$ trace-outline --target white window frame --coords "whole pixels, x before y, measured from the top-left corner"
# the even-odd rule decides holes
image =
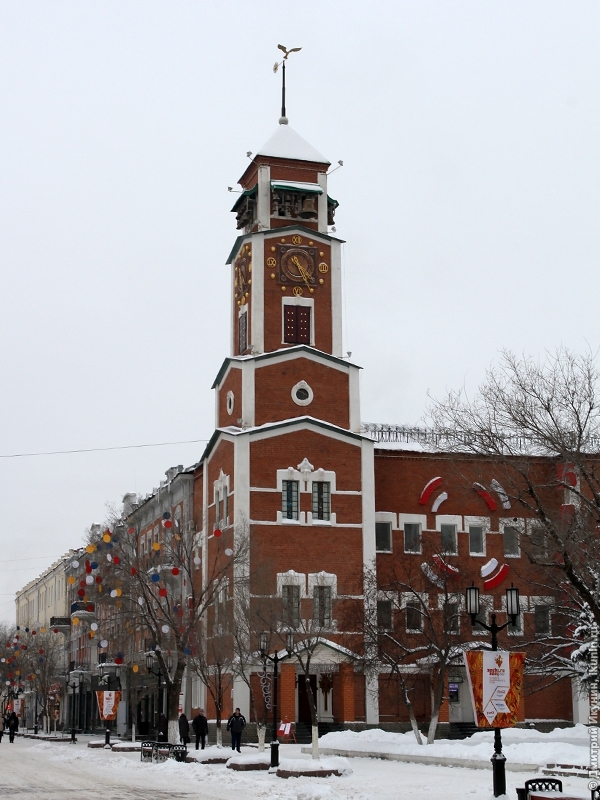
[[[487,549],[487,535],[490,531],[491,528],[490,517],[470,516],[464,516],[464,527],[468,537],[469,555],[473,557],[480,558],[486,557]],[[479,553],[471,551],[470,540],[470,534],[469,530],[471,526],[476,527],[481,527],[482,529],[483,552]]]
[[[306,584],[306,573],[298,573],[292,569],[282,573],[277,573],[277,596],[281,598],[283,597],[283,585],[296,585],[300,587],[300,599],[304,599],[307,597]]]
[[[521,538],[525,533],[525,520],[522,518],[501,518],[499,521],[499,532],[502,537],[502,558],[520,558],[522,553],[521,546]],[[504,542],[504,529],[507,527],[517,528],[519,531],[519,535],[518,554],[510,555],[505,553]]]
[[[223,502],[224,498],[223,490],[225,489],[228,497],[228,514],[222,519],[216,519],[216,515],[213,525],[213,530],[230,527],[229,512],[229,505],[231,497],[231,494],[229,490],[230,484],[230,476],[223,473],[221,468],[218,479],[213,482],[213,500],[215,507],[215,513],[217,513],[219,497]]]
[[[281,326],[281,344],[287,347],[294,346],[284,340],[285,334],[285,306],[302,306],[311,308],[310,323],[310,346],[315,347],[315,324],[314,299],[295,295],[282,297]]]
[[[393,531],[397,529],[397,518],[395,513],[391,512],[375,512],[375,522],[391,523],[390,536],[390,550],[376,550],[376,552],[387,553],[393,553]]]

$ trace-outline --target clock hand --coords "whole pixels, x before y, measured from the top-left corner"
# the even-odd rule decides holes
[[[305,269],[300,263],[297,257],[293,256],[292,261],[297,267],[301,277],[302,277],[308,288],[310,288],[309,277],[310,277],[308,273]]]

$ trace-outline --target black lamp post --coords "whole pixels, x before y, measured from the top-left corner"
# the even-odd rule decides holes
[[[160,731],[159,727],[160,721],[160,715],[162,712],[161,693],[161,689],[163,673],[161,672],[160,663],[152,651],[146,654],[146,666],[148,673],[156,676],[158,680],[158,698],[157,703],[159,711],[158,710],[157,731],[157,741],[160,740]],[[170,670],[172,666],[172,658],[169,653],[166,663],[167,669]],[[156,662],[157,667],[156,671],[152,668]]]
[[[496,622],[496,613],[491,613],[491,625],[477,619],[480,610],[479,589],[474,585],[466,589],[466,610],[471,618],[472,625],[478,624],[486,630],[491,631],[491,651],[497,651],[498,647],[497,633],[511,624],[515,625],[520,612],[519,589],[514,587],[511,582],[511,587],[506,589],[506,612],[509,620],[500,626]],[[494,753],[491,759],[493,770],[493,791],[495,797],[506,794],[506,787],[505,766],[506,758],[502,752],[501,728],[494,728]]]
[[[80,684],[81,676],[81,672],[75,671],[71,673],[72,677],[72,681],[66,683],[67,687],[71,688],[71,743],[76,744],[76,730],[75,707],[75,689],[77,689]]]
[[[259,647],[261,656],[266,665],[267,660],[273,662],[273,719],[271,749],[271,767],[276,769],[279,765],[278,717],[278,667],[279,663],[289,657],[293,650],[294,639],[292,633],[288,633],[286,645],[287,652],[285,656],[280,656],[278,650],[272,656],[267,654],[268,635],[267,632],[261,632],[259,639]]]

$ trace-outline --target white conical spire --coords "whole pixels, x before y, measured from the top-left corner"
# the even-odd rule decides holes
[[[256,154],[266,156],[314,162],[326,164],[332,163],[320,153],[294,130],[288,123],[279,125],[277,130]]]

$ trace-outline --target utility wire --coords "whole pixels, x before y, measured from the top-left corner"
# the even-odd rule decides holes
[[[19,458],[56,455],[61,454],[69,454],[110,451],[154,447],[159,447],[173,445],[207,442],[207,439],[197,439],[195,440],[189,440],[169,442],[139,444],[123,446],[118,446],[95,448],[76,449],[70,450],[50,451],[26,453],[0,454],[0,458]]]

